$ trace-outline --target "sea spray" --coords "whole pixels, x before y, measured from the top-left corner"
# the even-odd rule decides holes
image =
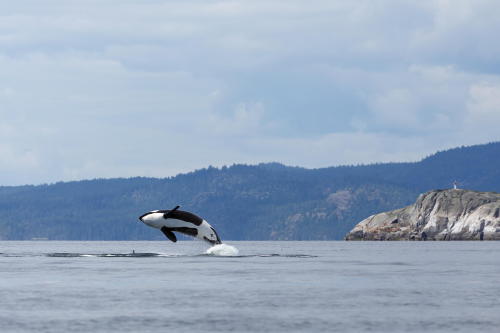
[[[226,244],[218,244],[206,250],[206,254],[217,256],[236,256],[239,254],[239,250],[233,246]]]

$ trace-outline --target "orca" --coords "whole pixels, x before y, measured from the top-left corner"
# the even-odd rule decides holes
[[[160,229],[167,238],[173,242],[177,242],[177,238],[174,232],[178,232],[208,242],[213,245],[220,244],[222,243],[215,229],[206,221],[200,217],[190,212],[178,210],[181,206],[177,206],[170,210],[156,210],[148,212],[140,216],[138,220],[151,227]]]

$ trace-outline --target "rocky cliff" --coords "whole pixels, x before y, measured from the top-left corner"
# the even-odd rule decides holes
[[[345,240],[500,240],[500,194],[492,192],[480,192],[457,189],[435,190],[420,195],[414,204],[403,208],[370,216],[356,225],[352,231],[347,234]]]

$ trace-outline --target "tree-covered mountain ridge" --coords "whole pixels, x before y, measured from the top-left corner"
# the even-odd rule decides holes
[[[0,239],[18,240],[40,238],[59,240],[120,240],[163,239],[162,232],[144,226],[137,218],[146,211],[157,209],[169,209],[178,205],[203,217],[215,227],[223,240],[320,240],[341,239],[360,221],[373,214],[410,205],[420,193],[435,189],[451,187],[454,181],[458,181],[460,187],[480,191],[500,191],[500,141],[487,144],[456,148],[436,153],[418,162],[406,163],[389,163],[309,169],[285,166],[278,163],[267,163],[256,165],[237,165],[219,168],[210,167],[169,178],[132,178],[100,179],[31,186],[0,187]]]

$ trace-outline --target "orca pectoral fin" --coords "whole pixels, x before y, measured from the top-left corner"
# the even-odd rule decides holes
[[[168,239],[172,241],[172,242],[176,242],[177,240],[177,239],[174,233],[167,228],[165,226],[160,229]]]

